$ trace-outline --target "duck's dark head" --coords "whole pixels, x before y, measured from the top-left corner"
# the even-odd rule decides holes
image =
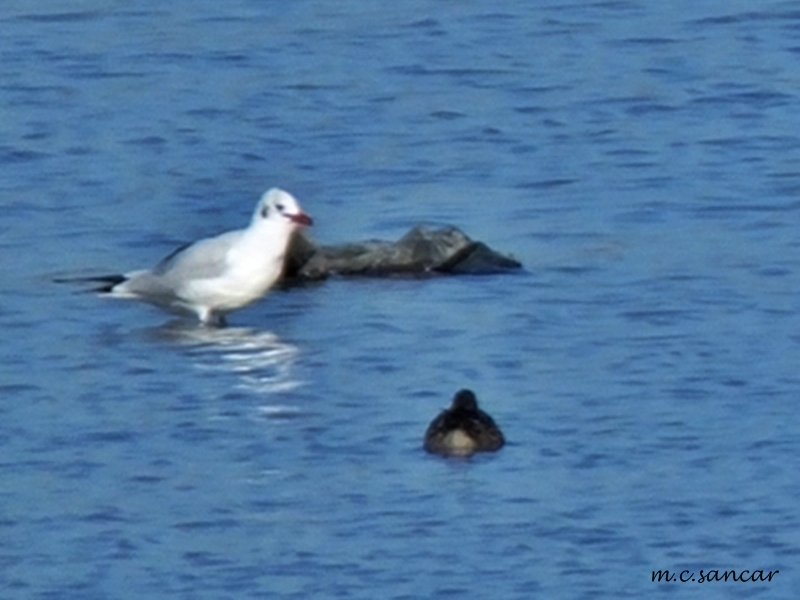
[[[454,397],[451,408],[454,410],[458,410],[470,412],[475,412],[478,408],[477,400],[475,395],[471,390],[463,389],[458,391]]]

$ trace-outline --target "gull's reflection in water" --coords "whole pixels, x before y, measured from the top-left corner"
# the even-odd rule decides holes
[[[293,366],[300,352],[296,346],[284,342],[272,332],[239,327],[213,328],[183,321],[172,321],[154,331],[157,338],[185,346],[196,360],[197,368],[208,371],[222,371],[235,374],[240,381],[237,387],[260,393],[272,393],[289,391],[302,384],[292,376]]]

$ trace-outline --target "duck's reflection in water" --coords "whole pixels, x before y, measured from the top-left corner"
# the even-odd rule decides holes
[[[234,373],[239,380],[237,387],[260,393],[272,393],[289,391],[302,384],[292,374],[294,365],[300,353],[299,348],[283,341],[272,332],[239,327],[214,328],[181,321],[172,321],[155,330],[156,338],[178,344],[188,349],[197,367],[202,370]]]

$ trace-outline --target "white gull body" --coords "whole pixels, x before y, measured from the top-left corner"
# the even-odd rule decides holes
[[[225,314],[248,305],[265,295],[281,276],[286,252],[293,232],[302,225],[311,225],[312,221],[301,209],[295,198],[289,193],[279,189],[271,189],[264,194],[256,206],[250,225],[245,229],[227,232],[215,237],[203,239],[179,248],[164,259],[154,269],[133,271],[125,274],[96,279],[109,284],[99,290],[113,297],[138,299],[179,314],[195,314],[203,324],[224,325]]]

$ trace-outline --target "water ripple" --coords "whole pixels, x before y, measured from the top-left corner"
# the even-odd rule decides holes
[[[284,342],[274,333],[247,328],[235,327],[218,329],[177,322],[171,322],[158,330],[157,336],[186,347],[199,370],[214,373],[224,372],[234,374],[239,380],[238,388],[258,393],[274,393],[291,391],[303,384],[292,376],[293,367],[301,351],[296,346]]]

